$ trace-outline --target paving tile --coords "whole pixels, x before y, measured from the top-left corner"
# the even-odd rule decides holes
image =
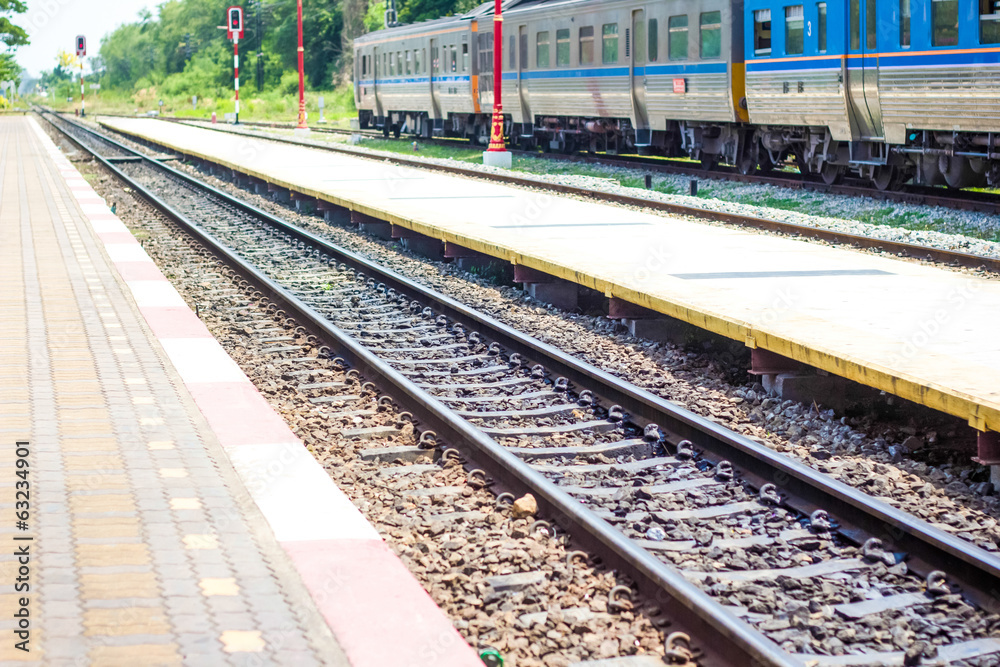
[[[128,607],[116,609],[89,609],[85,612],[83,624],[86,629],[84,633],[88,636],[108,636],[141,634],[164,635],[171,631],[165,612],[162,608],[154,607]]]
[[[260,631],[223,631],[220,636],[220,641],[223,643],[224,649],[227,653],[248,652],[259,652],[263,650],[265,646],[265,642]]]
[[[111,599],[123,597],[131,597],[154,598],[159,597],[159,587],[154,574],[150,572],[145,573],[97,574],[83,574],[80,578],[80,596],[87,599]]]
[[[155,665],[164,667],[183,664],[176,644],[142,644],[127,646],[98,646],[91,650],[88,656],[93,664],[105,667],[133,667],[137,665]]]
[[[32,437],[35,442],[36,524],[39,543],[38,635],[46,664],[144,665],[151,664],[314,664],[313,650],[297,653],[305,638],[257,544],[258,514],[248,521],[219,471],[230,464],[214,438],[200,432],[205,420],[167,370],[158,345],[148,341],[148,331],[109,265],[101,244],[62,187],[63,163],[57,168],[44,159],[48,152],[23,153],[39,139],[12,141],[0,163],[0,182],[10,183],[13,164],[29,195],[28,218],[12,212],[17,198],[0,199],[0,281],[0,419],[0,437]],[[278,629],[297,638],[286,655],[261,632]],[[0,587],[15,565],[0,554]],[[10,452],[0,447],[0,468],[12,460]],[[20,121],[0,129],[30,127]],[[0,646],[0,663],[6,664],[6,648]],[[34,268],[25,270],[26,257]]]

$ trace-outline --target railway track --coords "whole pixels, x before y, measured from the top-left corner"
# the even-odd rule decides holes
[[[673,623],[666,647],[673,664],[810,666],[954,664],[980,667],[995,665],[1000,649],[1000,624],[994,592],[1000,590],[1000,558],[544,344],[440,294],[309,233],[82,126],[49,119],[121,179],[257,287],[254,298],[270,300],[381,391],[382,398],[410,414],[424,452],[466,460],[473,484],[491,484],[498,493],[534,494],[550,521],[658,600]],[[311,387],[330,397],[345,400],[337,387]],[[288,344],[288,363],[294,364],[297,346]]]
[[[440,171],[480,179],[486,179],[528,188],[658,211],[669,214],[695,217],[731,225],[849,246],[902,257],[935,262],[952,266],[1000,273],[1000,258],[986,256],[911,243],[874,238],[862,235],[742,214],[718,211],[617,193],[610,193],[550,182],[511,173],[499,174],[484,172],[456,165],[432,163],[400,156],[385,157],[379,156],[379,160],[410,167]],[[319,143],[305,142],[292,138],[268,136],[268,140],[370,158],[370,154],[350,147]],[[886,193],[901,201],[920,203],[925,200],[915,199],[917,195],[906,193]],[[981,210],[1000,211],[1000,200],[995,203],[983,201]],[[153,145],[144,138],[121,133],[130,139],[144,145]],[[692,175],[704,177],[705,172],[691,171]],[[564,156],[564,159],[588,159],[572,156]],[[230,131],[224,128],[209,128],[223,132]],[[950,205],[942,200],[939,205]]]
[[[687,176],[699,180],[711,179],[770,185],[822,193],[850,196],[859,196],[918,205],[933,206],[990,213],[1000,213],[1000,196],[971,190],[948,190],[943,188],[911,185],[897,191],[881,191],[862,182],[848,178],[842,183],[828,184],[809,176],[788,172],[742,174],[732,167],[720,166],[710,169],[682,160],[634,155],[592,155],[580,153],[570,154],[518,150],[511,148],[512,152],[519,156],[627,168],[649,172]],[[375,130],[353,130],[341,128],[312,126],[310,130],[317,133],[347,135],[355,134],[374,139],[388,139],[383,132]],[[400,141],[415,141],[445,145],[466,145],[462,139],[419,138],[403,136]],[[295,125],[287,123],[244,121],[240,124],[253,128],[278,129],[293,129]],[[197,119],[162,118],[172,122],[203,122]]]

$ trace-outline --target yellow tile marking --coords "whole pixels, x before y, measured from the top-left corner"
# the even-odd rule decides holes
[[[148,384],[144,378],[125,378],[125,383],[129,385],[143,385]]]
[[[137,396],[132,399],[133,404],[138,405],[150,405],[154,403],[154,397],[139,397]]]
[[[101,599],[106,600],[124,598],[160,598],[160,591],[153,571],[144,573],[88,574],[80,574],[80,594],[82,599]]]
[[[81,544],[76,546],[77,563],[78,567],[95,567],[114,566],[147,565],[151,564],[151,560],[148,546],[144,544],[125,544]]]
[[[105,495],[77,496],[70,497],[70,511],[74,513],[124,512],[134,512],[136,509],[134,500],[130,494],[109,494]]]
[[[170,501],[171,510],[196,510],[201,509],[202,505],[198,498],[172,498]]]
[[[204,578],[198,581],[204,596],[238,596],[240,590],[235,578]]]
[[[103,470],[107,471],[118,470],[122,470],[124,466],[121,456],[117,455],[88,455],[68,454],[64,456],[65,465],[65,469],[70,472],[77,471],[98,471]]]
[[[140,419],[140,425],[145,426],[153,426],[162,425],[165,423],[163,418],[157,417],[145,417]]]
[[[69,492],[98,489],[115,490],[127,490],[131,489],[131,482],[125,474],[120,474],[96,473],[94,474],[85,474],[71,475],[67,477],[66,485]]]
[[[148,444],[149,449],[154,450],[165,450],[174,449],[174,441],[150,441]]]
[[[60,445],[63,452],[75,452],[79,453],[92,452],[112,452],[118,450],[118,443],[112,438],[66,438],[61,441]]]
[[[96,608],[85,611],[83,621],[85,636],[117,636],[137,634],[158,635],[165,635],[171,632],[170,626],[162,609],[155,607],[126,607],[124,608]]]
[[[108,646],[104,645],[96,647],[90,651],[89,656],[91,665],[103,667],[134,667],[138,665],[147,665],[159,667],[169,667],[175,665],[181,665],[182,661],[176,644],[140,644],[142,645],[119,646]]]
[[[159,471],[161,478],[184,478],[188,476],[187,470],[180,468],[161,468]]]
[[[223,644],[224,650],[229,653],[244,652],[261,652],[265,647],[265,643],[262,637],[261,631],[225,631],[220,636],[220,640]]]
[[[83,538],[139,537],[140,533],[140,526],[138,517],[100,517],[96,518],[77,518],[73,520],[73,527],[76,538]]]
[[[199,549],[218,549],[218,536],[211,534],[190,534],[184,536],[183,540],[186,549],[192,550]]]
[[[105,420],[109,419],[109,414],[107,408],[71,408],[59,409],[57,413],[59,421],[74,420],[96,420],[98,419]]]

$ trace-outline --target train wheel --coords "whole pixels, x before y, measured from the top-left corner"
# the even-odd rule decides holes
[[[738,158],[736,166],[738,171],[740,174],[749,176],[755,173],[757,169],[757,163],[756,156],[750,151],[745,151],[745,154]]]
[[[400,138],[401,132],[401,127],[399,124],[395,124],[392,126],[392,130],[393,138],[398,139]]]
[[[888,165],[875,167],[872,177],[872,181],[875,187],[880,191],[897,190],[901,184],[900,173],[896,167]]]
[[[825,162],[821,168],[820,173],[823,182],[828,185],[833,185],[839,183],[842,179],[846,169],[843,166]]]
[[[703,155],[701,159],[701,169],[704,171],[711,171],[715,169],[718,165],[719,159],[718,155]]]
[[[766,175],[771,173],[775,169],[775,164],[772,160],[768,150],[760,150],[758,167],[761,174]]]
[[[390,137],[390,127],[388,123],[384,123],[382,129],[384,138],[387,139]]]

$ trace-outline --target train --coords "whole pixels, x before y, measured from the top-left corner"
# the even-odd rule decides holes
[[[793,162],[804,175],[832,184],[849,175],[867,180],[883,191],[910,183],[964,188],[1000,185],[1000,0],[575,0],[505,0],[503,10],[502,103],[507,141],[521,149],[560,152],[623,152],[691,158],[709,170],[722,162],[748,174]],[[354,92],[360,125],[394,135],[457,137],[488,144],[493,103],[493,3],[486,3],[465,14],[370,32],[354,40]]]

